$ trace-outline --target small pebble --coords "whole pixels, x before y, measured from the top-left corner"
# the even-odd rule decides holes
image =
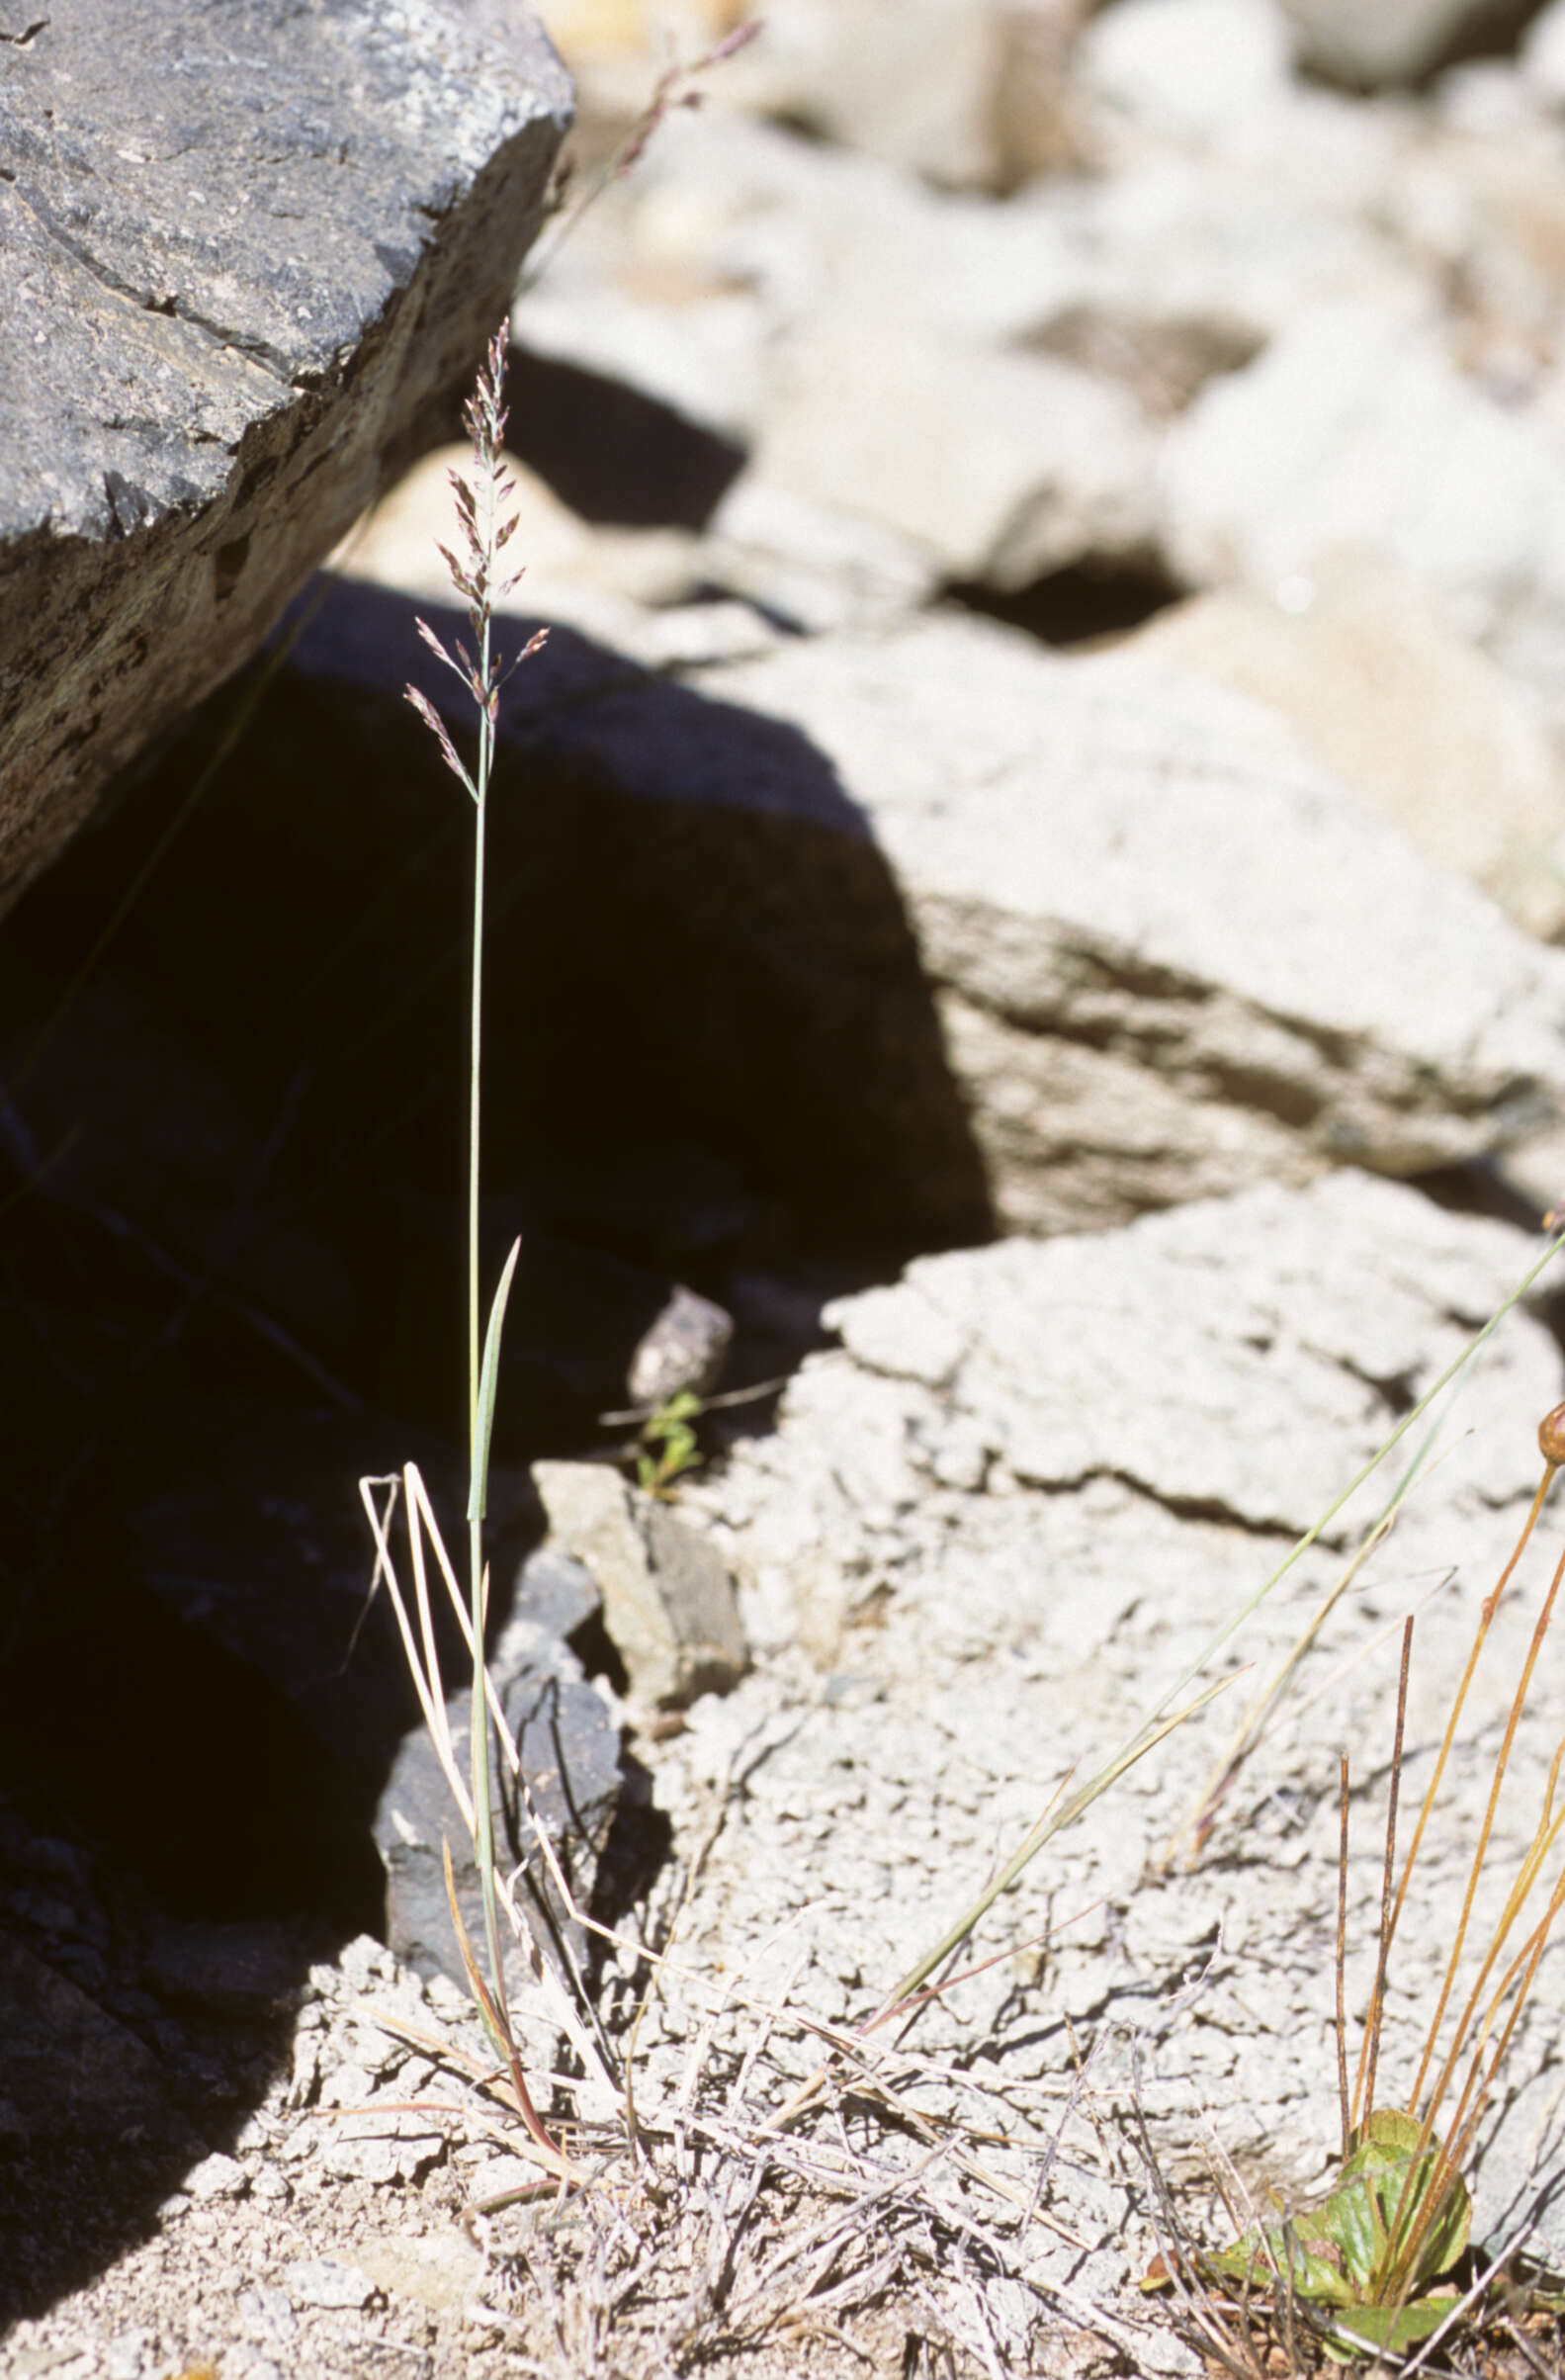
[[[104,2353],[104,2380],[140,2380],[154,2360],[155,2336],[149,2328],[128,2329],[109,2341]]]
[[[338,2309],[361,2309],[375,2294],[376,2284],[358,2268],[329,2258],[303,2259],[286,2266],[281,2277],[292,2305]]]
[[[203,2201],[243,2195],[250,2183],[245,2166],[236,2160],[220,2153],[215,2153],[199,2162],[186,2176],[184,2186],[192,2198]]]

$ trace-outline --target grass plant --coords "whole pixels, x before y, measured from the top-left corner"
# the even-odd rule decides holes
[[[507,2015],[504,1964],[500,1942],[490,1744],[491,1690],[484,1655],[489,1583],[482,1549],[487,1479],[504,1314],[521,1243],[513,1244],[493,1295],[486,1328],[481,1325],[480,1263],[481,1065],[486,834],[501,693],[511,673],[544,645],[548,630],[540,630],[506,662],[495,648],[495,613],[524,573],[507,573],[502,558],[517,526],[516,493],[504,471],[504,374],[509,332],[508,320],[495,332],[463,418],[473,447],[472,477],[451,474],[464,554],[440,548],[455,589],[467,605],[473,649],[456,638],[454,655],[423,619],[416,624],[424,643],[469,694],[477,716],[477,756],[470,773],[439,711],[421,690],[409,684],[407,698],[436,739],[445,762],[473,802],[475,822],[471,946],[467,1236],[469,1499],[469,1572],[466,1633],[472,1658],[471,1792],[466,1802],[482,1905],[487,1976],[480,1975],[468,1945],[453,1886],[450,1896],[462,1951],[486,2022],[507,2059],[522,2119],[541,2146],[557,2156],[530,2100]],[[409,1476],[405,1508],[421,1621],[428,1622],[422,1532],[429,1531],[443,1573],[451,1567],[420,1482]],[[446,1727],[425,1705],[439,1744]],[[438,1684],[438,1671],[425,1666],[424,1685]],[[382,1565],[387,1554],[386,1537],[377,1531]],[[423,1640],[427,1653],[433,1645],[426,1624]]]

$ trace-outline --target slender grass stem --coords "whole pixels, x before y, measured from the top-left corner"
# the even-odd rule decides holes
[[[1407,1700],[1414,1622],[1410,1615],[1404,1626],[1399,1671],[1398,1695],[1388,1799],[1381,1908],[1375,1980],[1362,2042],[1353,2101],[1351,2131],[1372,2112],[1392,1934],[1391,1917],[1400,1779],[1403,1757]]]
[[[485,573],[479,610],[479,729],[476,779],[472,956],[468,1213],[469,1397],[470,1493],[469,1567],[474,1648],[471,1731],[476,1863],[480,1881],[489,1982],[500,2009],[505,2006],[494,1885],[493,1816],[485,1671],[486,1620],[479,1479],[480,1278],[480,1185],[481,1056],[487,805],[493,753],[493,714],[489,698],[492,620],[489,583]],[[476,439],[476,459],[489,467],[478,472],[483,507],[482,548],[486,562],[494,557],[496,456]]]
[[[1345,2164],[1351,2149],[1351,2122],[1348,2071],[1345,1981],[1346,1955],[1348,1870],[1349,1827],[1349,1766],[1347,1752],[1340,1754],[1340,1840],[1335,1976],[1336,1987],[1335,2026],[1341,2123],[1342,2158]]]
[[[490,1994],[502,2024],[506,2013],[497,1914],[489,1705],[484,1659],[487,1578],[482,1551],[485,1487],[499,1336],[514,1258],[506,1269],[484,1340],[480,1292],[482,1014],[487,826],[501,689],[511,670],[544,643],[540,631],[503,669],[494,653],[495,607],[521,575],[504,576],[499,557],[518,523],[502,462],[506,414],[503,399],[508,323],[500,325],[463,415],[473,449],[473,481],[451,474],[465,558],[441,548],[455,589],[466,600],[474,651],[456,639],[454,656],[424,620],[417,623],[424,642],[461,683],[478,711],[476,771],[470,775],[438,711],[415,687],[407,696],[437,740],[444,758],[475,804],[472,911],[467,1228],[469,1520],[469,1597],[474,1664],[471,1734],[474,1856],[480,1881]]]
[[[1485,1813],[1469,1872],[1461,1915],[1412,2093],[1412,2105],[1419,2102],[1459,1967],[1478,1885],[1485,1864],[1500,1796],[1521,1717],[1565,1572],[1565,1557],[1562,1553],[1540,1613],[1513,1702],[1500,1751],[1497,1757]],[[1549,1462],[1517,1550],[1490,1603],[1485,1606],[1474,1649],[1474,1658],[1493,1618],[1493,1607],[1530,1532],[1531,1523],[1553,1479],[1555,1466]],[[1504,1931],[1493,1944],[1482,1974],[1486,1976],[1504,1940]],[[1473,1668],[1470,1659],[1458,1699],[1458,1710]],[[1436,2108],[1444,2083],[1443,2077],[1432,2100],[1431,2113]],[[1460,2028],[1453,2056],[1458,2053]],[[1508,1931],[1511,1918],[1507,1917],[1504,1929]]]

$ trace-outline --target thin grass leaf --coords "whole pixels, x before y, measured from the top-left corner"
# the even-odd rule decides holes
[[[485,1516],[486,1488],[501,1343],[505,1313],[521,1244],[520,1237],[513,1243],[492,1301],[484,1341],[474,1429],[474,1450],[468,1513],[469,1522],[481,1521]]]
[[[942,1939],[896,1986],[889,1999],[896,2003],[912,1997],[962,1944],[996,1901],[1008,1892],[1045,1843],[1077,1818],[1154,1747],[1229,1688],[1233,1678],[1217,1680],[1177,1712],[1149,1720],[1091,1780],[1062,1806],[1044,1812],[996,1879],[980,1894]]]

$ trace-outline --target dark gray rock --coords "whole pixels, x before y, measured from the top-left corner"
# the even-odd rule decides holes
[[[510,1618],[497,1654],[502,1661],[523,1629],[545,1631],[557,1638],[569,1639],[601,1611],[601,1596],[584,1564],[547,1543],[530,1554],[518,1573]]]
[[[562,1618],[580,1597],[579,1565],[553,1559],[540,1570],[534,1557],[518,1593],[518,1611],[490,1666],[537,1814],[547,1830],[578,1909],[585,1909],[621,1795],[619,1736],[603,1701],[586,1681],[576,1656],[530,1612],[552,1609]],[[464,1924],[480,1959],[483,1934],[478,1875],[468,1839],[426,1728],[408,1732],[376,1808],[375,1837],[387,1873],[386,1939],[398,1958],[426,1977],[440,1970],[464,1983],[444,1876],[443,1845],[449,1841]],[[497,1776],[494,1803],[497,1852],[507,1871],[525,1865],[516,1899],[542,1936],[565,1931],[575,1958],[583,1962],[589,1945],[551,1882],[532,1827],[509,1779]],[[466,1773],[470,1755],[471,1695],[459,1691],[446,1706],[455,1755]],[[524,1958],[507,1959],[508,1982],[515,1994],[527,1987]],[[586,1618],[597,1606],[589,1584]]]
[[[249,656],[298,585],[394,473],[450,428],[485,337],[505,310],[570,112],[569,81],[521,1],[358,0],[303,10],[285,0],[126,0],[113,11],[56,11],[0,51],[0,900],[20,890],[87,815],[109,776]]]
[[[656,1407],[680,1391],[709,1395],[720,1382],[734,1334],[734,1321],[723,1307],[678,1283],[638,1347],[627,1377],[627,1389],[634,1403]]]
[[[76,2132],[116,2138],[137,2125],[161,2132],[177,2121],[157,2060],[135,2036],[119,2024],[72,1983],[15,1941],[0,1936],[0,2019],[6,2043],[4,2098],[0,2102],[0,2132],[15,2140]]]
[[[244,1923],[168,1922],[156,1931],[146,1955],[145,1980],[161,1997],[239,2016],[262,2014],[279,2006],[300,1986],[298,1948],[275,1920]]]

